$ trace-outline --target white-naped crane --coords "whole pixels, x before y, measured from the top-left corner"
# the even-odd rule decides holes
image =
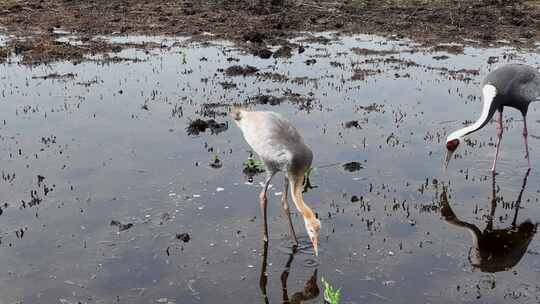
[[[285,173],[284,189],[282,195],[282,207],[289,222],[290,235],[297,247],[298,243],[291,219],[287,197],[288,188],[290,184],[292,200],[303,218],[308,235],[313,245],[315,255],[318,255],[318,241],[321,224],[312,210],[304,201],[302,192],[305,171],[312,165],[313,154],[310,148],[304,143],[303,138],[291,122],[278,113],[267,111],[248,111],[240,107],[233,107],[230,114],[241,130],[246,141],[265,164],[267,175],[263,188],[260,194],[260,204],[264,223],[264,241],[268,243],[267,202],[267,191],[271,180],[274,175],[281,171]]]
[[[496,69],[488,74],[482,82],[482,97],[483,105],[482,112],[479,119],[473,124],[452,133],[447,137],[446,144],[446,148],[445,167],[447,167],[454,153],[463,139],[463,137],[475,132],[485,126],[492,118],[495,113],[498,112],[497,133],[497,140],[495,157],[493,162],[492,171],[495,172],[503,131],[503,111],[504,107],[511,107],[520,111],[523,116],[523,134],[525,146],[525,157],[527,160],[529,168],[531,167],[530,162],[527,136],[528,136],[526,117],[530,103],[540,99],[540,74],[536,69],[530,66],[522,64],[507,64]]]

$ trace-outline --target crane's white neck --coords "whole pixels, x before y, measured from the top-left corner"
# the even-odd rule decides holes
[[[475,123],[471,125],[453,132],[447,138],[447,142],[455,139],[459,139],[471,133],[476,131],[482,127],[491,117],[489,117],[489,113],[494,99],[497,94],[497,90],[496,87],[490,84],[486,84],[482,89],[483,99],[483,107],[481,115],[479,119]]]

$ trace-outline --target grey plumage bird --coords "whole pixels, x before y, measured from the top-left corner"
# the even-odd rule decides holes
[[[292,199],[296,207],[303,217],[306,229],[314,248],[315,255],[318,255],[318,241],[321,224],[311,209],[305,202],[302,195],[304,176],[305,171],[311,166],[313,154],[309,147],[304,143],[303,139],[293,124],[278,113],[261,111],[249,111],[235,106],[230,114],[241,130],[246,141],[264,163],[267,169],[267,177],[260,195],[260,202],[264,224],[264,241],[268,242],[267,205],[267,191],[271,180],[274,175],[281,171],[285,173],[284,189],[282,195],[282,207],[289,222],[289,228],[291,236],[296,245],[298,244],[290,214],[287,197],[288,188],[290,184]]]
[[[540,100],[540,74],[536,69],[530,66],[522,64],[507,64],[491,72],[487,75],[482,83],[482,91],[483,109],[480,117],[474,124],[451,133],[447,138],[446,145],[447,150],[445,166],[447,166],[452,156],[465,136],[477,131],[483,127],[489,122],[496,112],[498,112],[497,137],[496,152],[491,171],[495,172],[500,145],[503,133],[502,116],[504,107],[511,107],[520,111],[523,116],[523,134],[525,146],[525,155],[530,169],[530,163],[528,147],[526,115],[531,102]]]

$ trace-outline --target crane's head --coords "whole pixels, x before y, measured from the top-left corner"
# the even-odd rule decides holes
[[[446,145],[445,164],[445,169],[447,168],[450,161],[453,155],[453,154],[457,149],[460,143],[461,139],[461,138],[450,135],[447,139]]]
[[[313,245],[315,254],[317,257],[318,253],[318,248],[319,232],[321,227],[321,223],[320,222],[317,218],[313,217],[311,218],[306,218],[305,221],[305,226],[308,233],[308,235]]]

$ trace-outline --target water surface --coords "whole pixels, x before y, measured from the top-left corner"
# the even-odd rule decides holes
[[[111,56],[127,59],[117,63],[103,62],[99,56],[75,66],[69,62],[30,67],[16,64],[17,57],[0,67],[0,157],[2,178],[0,182],[0,262],[3,270],[0,279],[0,303],[265,303],[279,303],[302,290],[315,274],[322,293],[321,275],[342,291],[344,303],[531,303],[539,300],[539,241],[534,234],[517,265],[493,274],[473,265],[474,241],[467,229],[449,224],[441,214],[441,194],[447,186],[447,201],[455,216],[484,230],[492,208],[492,179],[490,171],[496,133],[493,122],[472,136],[469,145],[463,145],[447,172],[442,172],[443,143],[447,133],[476,119],[481,111],[478,83],[489,71],[507,62],[523,62],[538,66],[537,50],[517,50],[507,46],[487,48],[466,47],[463,55],[421,47],[411,42],[364,35],[348,37],[330,35],[328,45],[297,40],[307,47],[303,54],[294,49],[292,58],[262,59],[246,54],[228,42],[182,46],[184,39],[157,37],[147,41],[162,43],[165,48],[149,51],[130,49]],[[303,247],[292,257],[285,219],[282,215],[279,202],[283,176],[275,176],[270,193],[270,241],[267,260],[267,299],[260,290],[259,281],[263,258],[262,234],[257,197],[265,174],[255,176],[253,182],[242,173],[243,163],[251,154],[239,130],[223,114],[231,103],[248,103],[251,109],[276,111],[290,117],[315,153],[312,189],[304,196],[322,220],[319,258],[312,257],[300,215],[292,214]],[[505,112],[506,126],[496,182],[497,205],[492,229],[511,228],[517,199],[526,173],[519,112],[511,109]],[[540,222],[538,158],[540,131],[538,106],[532,105],[528,114],[532,166],[522,197],[517,222]],[[201,118],[229,124],[226,130],[189,135],[186,129],[191,121]],[[229,78],[223,71],[234,64],[256,66],[259,74]],[[256,96],[263,94],[284,98],[279,105],[256,104]],[[338,164],[359,161],[363,169],[349,173]],[[364,55],[351,51],[356,47],[390,52]],[[52,73],[75,75],[58,79],[42,78]],[[175,236],[187,232],[191,239],[185,244]],[[122,231],[110,221],[134,225]],[[358,127],[346,128],[345,123],[358,119]],[[209,166],[218,157],[220,168]],[[499,62],[487,64],[493,55]],[[143,37],[124,40],[142,42]],[[322,294],[312,301],[322,303]],[[284,296],[283,281],[288,285]]]

